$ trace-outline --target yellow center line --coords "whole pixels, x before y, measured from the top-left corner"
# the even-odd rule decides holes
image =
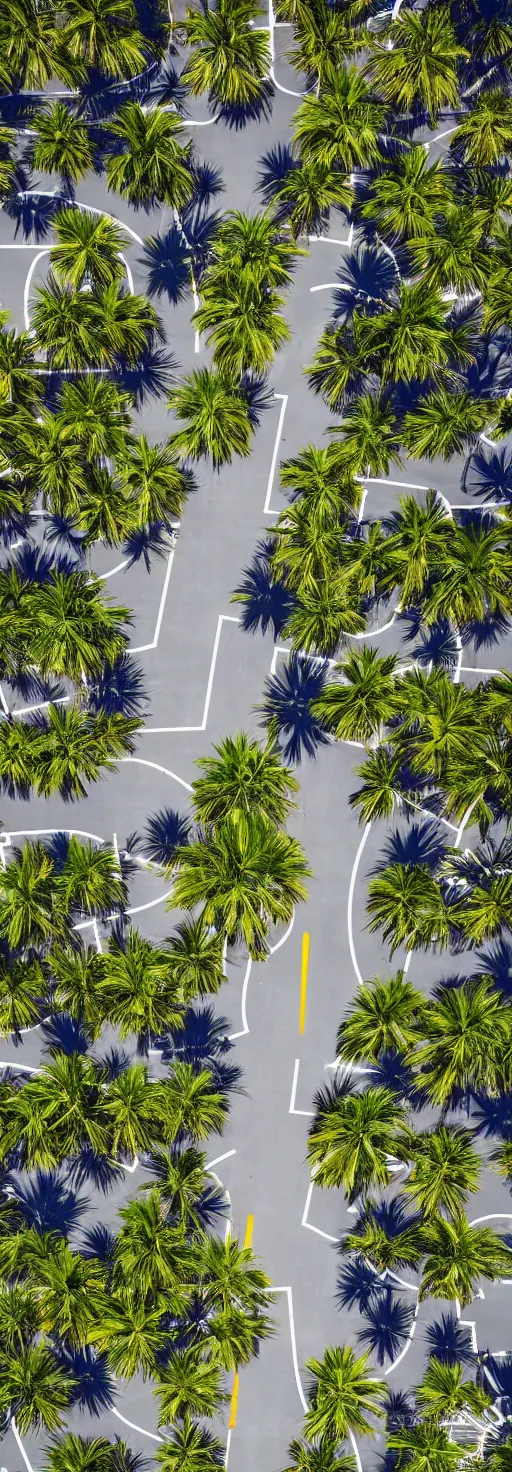
[[[236,1370],[234,1377],[229,1416],[228,1427],[231,1430],[235,1427],[237,1418],[238,1399],[239,1389],[239,1374]],[[254,1216],[250,1213],[247,1217],[244,1238],[244,1248],[250,1248],[252,1243],[254,1224]]]
[[[309,953],[310,937],[309,932],[304,932],[302,939],[301,972],[300,1006],[299,1017],[299,1034],[303,1035],[305,1027],[307,987],[308,979]]]

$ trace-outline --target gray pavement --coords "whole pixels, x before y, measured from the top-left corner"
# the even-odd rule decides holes
[[[254,1214],[254,1247],[276,1287],[276,1335],[240,1377],[237,1421],[230,1439],[230,1472],[276,1472],[284,1465],[289,1439],[299,1433],[307,1389],[306,1358],[321,1355],[326,1343],[357,1342],[359,1315],[336,1307],[337,1241],[352,1219],[341,1193],[310,1191],[305,1149],[313,1092],[329,1075],[339,1020],[361,976],[390,972],[387,953],[366,930],[365,900],[368,877],[387,836],[384,827],[374,828],[361,852],[362,830],[348,805],[360,753],[342,744],[324,747],[300,766],[300,801],[291,826],[304,845],[314,873],[308,902],[297,913],[292,931],[264,965],[247,966],[244,955],[229,958],[229,982],[217,1002],[233,1034],[245,1092],[233,1095],[230,1117],[222,1138],[209,1141],[209,1159],[227,1156],[216,1168],[231,1196],[234,1229],[243,1237],[247,1215]],[[5,834],[72,828],[121,845],[165,805],[186,812],[195,759],[235,728],[259,731],[256,708],[274,653],[272,637],[244,634],[230,596],[282,502],[276,473],[270,492],[271,513],[264,515],[283,399],[277,399],[263,412],[250,459],[214,473],[206,466],[197,467],[197,491],[186,506],[173,563],[155,560],[149,576],[141,565],[109,577],[109,593],[134,608],[132,645],[149,693],[149,717],[134,758],[91,789],[89,797],[72,806],[57,799],[1,803]],[[277,455],[291,456],[309,441],[320,443],[330,418],[321,400],[309,392],[304,372],[333,305],[330,291],[312,293],[311,288],[333,280],[347,246],[333,243],[349,237],[343,217],[332,216],[328,239],[312,242],[309,257],[298,265],[287,308],[294,336],[272,369],[271,388],[287,398]],[[189,129],[199,155],[221,169],[224,188],[212,207],[257,209],[258,160],[272,145],[289,142],[295,98],[276,90],[270,117],[237,132],[221,121]],[[81,1432],[125,1433],[132,1446],[150,1456],[157,1443],[156,1408],[149,1384],[113,1386],[114,1407],[93,1418],[86,1410],[74,1410],[70,1425]],[[413,462],[386,484],[368,486],[367,515],[389,514],[405,484],[435,486],[453,503],[461,502],[461,464],[436,465]],[[24,291],[31,260],[51,239],[51,233],[31,251],[4,211],[0,215],[2,305],[9,305],[16,326],[24,326]],[[384,1367],[393,1388],[410,1387],[423,1371],[427,1326],[454,1307],[431,1302],[421,1306],[414,1334]],[[479,1347],[509,1347],[510,1289],[497,1286],[467,1310]],[[130,891],[135,921],[151,939],[168,934],[176,918],[165,909],[165,884],[139,873]],[[174,306],[161,297],[156,303],[165,323],[169,346],[184,372],[205,361],[204,349],[195,355],[190,298]],[[102,180],[91,178],[76,192],[79,200],[108,210],[143,238],[168,229],[168,211],[145,216],[106,194]],[[93,1221],[114,1224],[119,1207],[141,1182],[141,1170],[123,1175],[108,1196],[88,1192],[81,1230]],[[502,1214],[495,1223],[503,1228],[511,1217],[509,1192],[488,1172],[473,1215]],[[463,667],[485,669],[510,663],[509,639],[492,648],[464,650]],[[41,1032],[33,1030],[19,1047],[2,1043],[2,1060],[37,1066],[41,1056]],[[164,399],[148,401],[139,418],[148,435],[163,438],[172,427]],[[306,1027],[299,1036],[300,955],[303,931],[311,935]],[[411,979],[428,989],[448,968],[440,957],[413,957]],[[398,619],[375,641],[383,651],[412,656],[407,626]],[[134,240],[126,253],[136,289],[149,289],[144,249]],[[22,1472],[22,1455],[9,1432],[0,1454],[10,1472]],[[26,1466],[38,1469],[45,1458],[41,1440],[24,1438]],[[287,61],[277,60],[276,76],[283,88],[300,86]],[[97,570],[108,573],[122,558],[98,548]],[[207,108],[190,100],[189,117],[206,120]],[[373,1452],[361,1447],[365,1463],[384,1447],[379,1436]],[[34,285],[48,267],[43,255],[34,271]],[[401,1296],[415,1308],[413,1280]],[[41,179],[32,187],[52,189],[55,181]],[[457,958],[457,970],[470,968],[469,958]],[[379,627],[391,613],[379,611]],[[280,49],[288,33],[278,32]]]

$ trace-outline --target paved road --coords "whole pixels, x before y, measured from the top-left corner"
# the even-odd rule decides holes
[[[389,971],[387,955],[365,929],[366,880],[386,837],[383,829],[371,829],[362,848],[363,831],[347,806],[358,752],[341,745],[323,747],[300,767],[300,804],[291,826],[304,845],[314,871],[310,898],[266,965],[248,967],[244,955],[230,958],[229,984],[218,1001],[243,1071],[243,1093],[234,1093],[230,1120],[222,1138],[210,1142],[209,1159],[226,1156],[216,1168],[231,1196],[234,1228],[243,1236],[247,1214],[254,1213],[254,1246],[276,1286],[276,1336],[241,1376],[237,1421],[230,1444],[230,1472],[279,1472],[290,1437],[298,1433],[307,1394],[306,1358],[321,1354],[326,1343],[355,1339],[361,1326],[358,1314],[336,1307],[337,1239],[350,1220],[341,1195],[311,1190],[304,1154],[312,1097],[333,1058],[337,1025],[360,977]],[[339,216],[298,267],[288,303],[293,339],[276,363],[270,383],[276,397],[263,412],[250,459],[217,473],[200,466],[196,492],[187,504],[174,558],[112,573],[110,593],[134,607],[133,648],[148,690],[149,718],[135,755],[73,807],[56,800],[2,803],[3,830],[11,834],[70,827],[123,846],[129,834],[143,830],[149,816],[167,806],[186,812],[195,759],[236,727],[258,732],[257,705],[267,673],[283,658],[270,637],[243,633],[230,598],[262,535],[283,503],[271,470],[277,456],[290,456],[308,441],[320,443],[329,419],[323,404],[309,392],[303,371],[332,308],[332,292],[311,289],[333,281],[348,243],[346,223]],[[276,89],[271,116],[236,132],[221,121],[189,128],[200,156],[220,170],[224,187],[211,208],[256,208],[258,161],[269,148],[288,141],[295,98]],[[49,235],[37,247],[1,212],[2,304],[8,304],[18,327],[24,326],[29,268],[35,285],[47,269]],[[135,233],[126,256],[136,290],[149,290],[148,261],[142,242],[148,235],[165,234],[170,222],[167,210],[147,216],[106,195],[101,181],[90,178],[77,193],[81,202],[107,208]],[[368,484],[367,513],[380,515],[395,507],[404,484],[435,486],[455,505],[461,502],[460,465],[434,466],[416,462],[387,482]],[[113,1386],[116,1410],[135,1425],[126,1435],[133,1446],[150,1455],[157,1441],[155,1405],[147,1385]],[[467,1311],[479,1347],[508,1348],[509,1291],[496,1286]],[[158,299],[171,351],[185,372],[206,359],[195,351],[190,296],[174,305],[164,295]],[[413,1338],[403,1340],[401,1363],[386,1363],[392,1387],[410,1386],[421,1373],[426,1347],[425,1330],[449,1305],[421,1306]],[[136,920],[152,939],[169,933],[173,921],[165,907],[165,886],[141,873],[131,888]],[[85,1190],[81,1231],[94,1221],[113,1222],[119,1206],[140,1182],[140,1170],[105,1197]],[[507,664],[511,650],[506,640],[498,648],[464,649],[463,672]],[[509,1193],[488,1173],[474,1215],[509,1211]],[[163,399],[148,401],[139,416],[149,435],[163,438],[172,428]],[[302,933],[310,932],[311,946],[305,1032],[299,1037],[299,994]],[[4,1042],[2,1059],[35,1066],[41,1055],[41,1034],[35,1030],[18,1049]],[[411,652],[406,624],[396,619],[376,641],[383,651]],[[73,1411],[74,1429],[123,1430],[111,1408],[92,1420],[87,1411]],[[410,974],[426,988],[442,974],[440,961],[415,956]],[[22,1467],[21,1451],[8,1436],[1,1455],[10,1472]],[[297,76],[278,58],[274,74],[281,87],[297,90]],[[43,1463],[42,1445],[27,1436],[24,1451],[34,1469]],[[97,570],[110,573],[121,557],[99,550]],[[194,119],[208,121],[205,104],[191,104]],[[403,1301],[415,1309],[414,1283],[403,1289]],[[56,180],[33,180],[34,189],[53,190]],[[276,33],[279,48],[287,41],[284,30]]]

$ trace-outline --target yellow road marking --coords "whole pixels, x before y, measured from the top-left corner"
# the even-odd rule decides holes
[[[302,939],[301,973],[300,1007],[299,1018],[299,1032],[301,1036],[304,1032],[305,1024],[309,958],[309,952],[310,936],[308,932],[304,932]]]
[[[228,1427],[229,1429],[233,1429],[236,1424],[239,1384],[239,1377],[238,1372],[235,1372],[234,1379]]]
[[[236,1370],[234,1377],[229,1416],[228,1427],[231,1430],[236,1426],[237,1414],[239,1387],[239,1375]],[[250,1212],[247,1216],[244,1239],[244,1248],[248,1248],[252,1246],[252,1242],[254,1225],[254,1216]]]

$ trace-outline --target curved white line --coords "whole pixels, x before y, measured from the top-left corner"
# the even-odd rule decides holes
[[[30,332],[30,317],[28,308],[30,288],[34,271],[42,257],[50,251],[52,247],[47,247],[40,250],[31,263],[27,275],[24,288],[24,295],[23,304],[25,329]]]
[[[34,1472],[34,1469],[26,1452],[17,1427],[16,1421],[14,1416],[12,1416],[10,1422],[11,1429],[19,1450],[28,1472]]]
[[[296,1384],[303,1411],[307,1412],[309,1408],[303,1390],[299,1372],[294,1321],[292,1289],[291,1286],[279,1287],[272,1286],[271,1293],[284,1293],[287,1297],[293,1365]]]
[[[415,1334],[416,1327],[419,1310],[419,1301],[415,1309],[406,1345],[388,1368],[384,1372],[385,1377],[393,1372],[402,1361],[409,1350]]]
[[[130,1428],[135,1430],[141,1434],[146,1436],[155,1441],[162,1443],[164,1442],[165,1438],[151,1432],[126,1418],[113,1406],[111,1406],[110,1410],[122,1423]]]
[[[126,231],[138,245],[143,246],[144,243],[142,239],[132,228],[119,218],[102,209],[82,202],[77,200],[73,200],[73,206],[82,210],[102,216],[104,216],[120,226],[122,230]],[[61,199],[69,204],[68,196],[59,191],[46,191],[39,189],[31,189],[33,190],[18,191],[16,197],[22,199],[30,197],[47,198],[54,198]]]
[[[272,510],[270,503],[279,448],[288,399],[288,395],[274,392],[274,399],[282,401],[272,456],[265,500],[263,510],[263,514],[275,515],[280,514]]]
[[[292,931],[294,924],[296,911],[294,906],[292,916],[286,931],[279,941],[273,946],[269,947],[269,955],[275,954],[288,939]]]
[[[122,757],[117,759],[119,763],[134,763],[143,765],[156,770],[160,773],[169,777],[175,780],[190,793],[192,790],[192,786],[173,772],[159,764],[139,757],[132,756]]]
[[[352,866],[347,906],[347,921],[350,953],[355,974],[359,985],[364,985],[364,980],[358,965],[353,934],[353,901],[356,881],[359,864],[364,848],[372,826],[371,822],[367,822]]]

